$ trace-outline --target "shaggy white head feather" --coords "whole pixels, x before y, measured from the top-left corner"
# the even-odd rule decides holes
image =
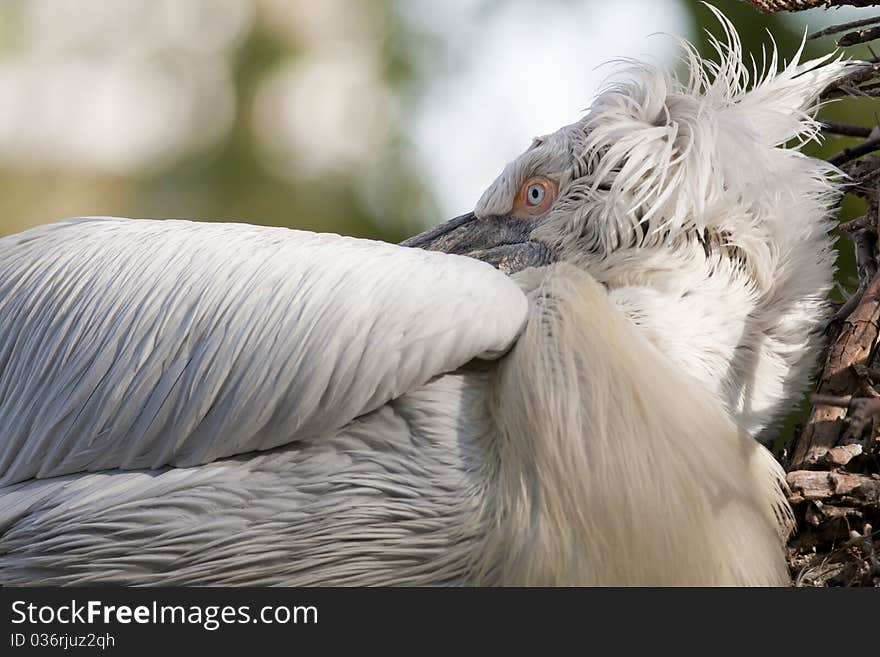
[[[533,175],[558,178],[559,197],[530,235],[566,261],[585,269],[608,287],[612,298],[672,360],[718,395],[741,427],[765,441],[772,437],[773,424],[799,400],[814,367],[828,315],[827,294],[833,282],[834,260],[829,219],[840,192],[841,172],[826,162],[801,154],[800,145],[818,138],[817,112],[821,92],[850,68],[863,65],[828,56],[800,63],[801,49],[780,69],[775,45],[762,70],[744,65],[740,41],[732,24],[716,10],[727,40],[712,40],[720,61],[703,60],[689,43],[682,41],[689,77],[682,81],[666,70],[640,63],[629,63],[621,80],[600,93],[582,121],[536,139],[529,150],[509,165],[479,201],[475,213],[481,219],[509,214],[518,187]]]

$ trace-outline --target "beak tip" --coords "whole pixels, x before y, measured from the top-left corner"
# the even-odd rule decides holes
[[[472,211],[454,218],[414,236],[407,239],[399,243],[400,246],[433,250],[447,251],[443,239],[462,226],[477,219]]]

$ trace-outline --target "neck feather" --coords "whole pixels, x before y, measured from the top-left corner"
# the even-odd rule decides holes
[[[521,584],[640,585],[697,584],[782,584],[787,577],[775,513],[786,504],[778,485],[779,470],[766,451],[737,429],[716,399],[679,370],[638,332],[608,297],[607,290],[579,268],[562,264],[521,274],[522,284],[529,289],[532,308],[527,328],[512,352],[500,362],[494,381],[492,410],[498,429],[497,447],[499,461],[492,512],[497,537],[487,554],[504,582]]]

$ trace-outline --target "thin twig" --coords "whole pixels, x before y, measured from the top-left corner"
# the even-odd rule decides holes
[[[823,131],[829,132],[834,134],[854,137],[869,138],[872,129],[864,126],[852,125],[829,121],[822,121],[821,126]]]
[[[829,35],[838,33],[857,28],[880,23],[880,16],[870,18],[862,19],[850,22],[830,26],[809,35],[808,35],[807,39],[814,39]]]
[[[835,81],[832,88],[835,89],[850,85],[856,85],[876,77],[880,72],[880,63],[872,62],[862,66],[855,67],[853,71]]]
[[[811,397],[811,403],[814,405],[824,405],[842,408],[849,408],[853,399],[852,395],[839,396],[835,396],[820,394],[813,394]]]
[[[837,45],[841,47],[847,47],[864,43],[868,41],[872,41],[880,37],[880,27],[873,27],[853,32],[846,34],[837,41]]]
[[[841,306],[832,317],[827,326],[833,333],[838,323],[845,320],[855,309],[859,305],[870,282],[876,274],[878,269],[878,264],[874,253],[878,238],[877,231],[877,219],[878,215],[876,206],[871,203],[865,215],[845,224],[840,225],[843,230],[851,231],[850,238],[853,241],[859,280],[858,288]],[[852,224],[861,224],[857,226]]]
[[[875,221],[874,228],[874,233],[871,251],[875,266],[878,264],[875,248],[880,234],[880,195],[878,195],[879,189],[875,186],[871,191],[866,212],[866,216],[873,217]],[[870,282],[869,279],[866,284]]]
[[[857,160],[853,160],[841,167],[854,182],[855,184],[849,191],[854,194],[866,197],[877,196],[876,180],[880,174],[880,158],[870,155]]]
[[[877,233],[872,230],[865,229],[852,233],[851,238],[854,244],[856,260],[860,285],[866,287],[876,274],[878,267],[874,253],[877,240]],[[876,213],[869,212],[867,216],[876,215]]]
[[[838,166],[867,154],[871,153],[880,148],[880,137],[874,137],[858,145],[845,149],[835,156],[827,160],[833,165]]]
[[[854,70],[836,81],[836,86],[849,83],[860,83],[873,78],[880,72],[880,64],[874,63],[871,65],[867,65],[863,67],[858,67]]]
[[[856,88],[858,92],[864,92],[877,91],[880,87],[880,83],[874,82],[876,83],[867,84],[857,87]]]
[[[832,395],[815,394],[810,397],[812,405],[823,405],[847,409],[848,413],[847,422],[849,426],[843,437],[848,438],[856,438],[863,433],[864,429],[880,415],[880,397],[856,397],[852,395],[836,396]]]
[[[779,11],[802,11],[816,7],[866,7],[877,4],[877,0],[747,0],[765,13],[770,14]]]
[[[865,398],[870,398],[875,399],[880,398],[880,393],[872,386],[870,382],[864,380],[860,382],[860,390]]]
[[[832,327],[835,323],[840,322],[848,318],[859,304],[865,292],[865,286],[859,285],[858,289],[842,304],[832,317],[828,323],[828,327]]]
[[[845,223],[839,224],[839,228],[846,233],[854,233],[861,230],[876,230],[876,222],[875,218],[867,214],[865,214]]]
[[[880,97],[880,89],[875,87],[873,88],[853,86],[831,88],[820,96],[823,100],[839,98],[861,98]]]
[[[801,11],[819,7],[839,7],[843,6],[864,7],[878,4],[878,0],[747,0],[764,13],[773,13],[783,11]]]

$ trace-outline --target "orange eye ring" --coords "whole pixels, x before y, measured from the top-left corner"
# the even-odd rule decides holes
[[[516,216],[534,216],[542,214],[552,205],[556,198],[558,191],[558,183],[548,178],[538,176],[527,179],[519,188],[514,201],[512,214]]]

